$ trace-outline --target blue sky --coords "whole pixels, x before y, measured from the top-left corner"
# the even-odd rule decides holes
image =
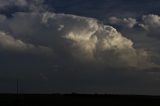
[[[148,0],[136,0],[132,1],[126,0],[99,0],[101,1],[93,0],[72,0],[68,1],[64,0],[48,0],[48,3],[51,8],[54,8],[55,11],[64,13],[63,12],[67,13],[80,15],[85,16],[100,18],[102,19],[107,17],[108,16],[113,16],[111,15],[124,17],[129,16],[137,16],[149,13],[158,14],[159,14],[159,6],[160,2],[157,0],[152,1]]]

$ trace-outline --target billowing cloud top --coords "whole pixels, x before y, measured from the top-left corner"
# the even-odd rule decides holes
[[[66,54],[70,54],[71,58],[73,58],[77,61],[94,61],[99,63],[103,63],[107,67],[127,67],[142,68],[158,66],[150,61],[150,57],[148,53],[143,48],[137,49],[133,47],[134,43],[129,39],[125,37],[113,27],[108,25],[104,25],[99,21],[95,19],[73,15],[65,14],[58,14],[53,12],[37,11],[41,5],[42,1],[38,1],[28,2],[25,0],[19,0],[16,2],[11,0],[8,2],[3,1],[1,7],[5,7],[7,5],[25,6],[30,7],[29,4],[38,5],[37,7],[30,12],[18,12],[13,14],[13,17],[9,18],[3,15],[0,16],[0,20],[1,38],[0,42],[1,46],[1,50],[2,49],[29,50],[36,49],[43,49],[51,51],[53,50],[57,55],[61,57],[61,55]],[[134,27],[137,23],[136,19],[130,18],[121,20],[115,17],[111,17],[109,21],[113,24],[118,24],[124,26],[130,27],[130,28]],[[150,26],[156,23],[157,18],[151,15],[147,17],[145,15],[143,18],[145,24],[149,24]],[[156,21],[156,22],[152,23],[153,22],[148,22],[150,18]],[[144,27],[148,27],[147,25],[143,25]],[[4,33],[9,33],[9,35]]]

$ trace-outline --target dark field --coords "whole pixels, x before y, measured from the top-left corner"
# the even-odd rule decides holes
[[[141,105],[148,106],[160,106],[160,97],[158,96],[139,96],[121,95],[96,95],[72,94],[61,95],[59,94],[48,95],[46,94],[18,94],[20,95],[12,94],[1,94],[0,97],[0,106],[54,106],[58,104],[63,104],[68,106],[69,105],[67,104],[76,106],[77,105],[91,105],[96,104],[97,106],[102,105],[108,106],[115,105],[121,106],[119,105],[136,106],[138,105],[143,106]]]

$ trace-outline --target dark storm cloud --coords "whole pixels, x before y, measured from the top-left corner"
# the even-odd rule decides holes
[[[151,14],[147,14],[149,15],[143,15],[139,17],[135,18],[132,17],[128,18],[110,17],[108,21],[108,23],[109,23],[114,26],[118,28],[118,30],[122,32],[123,34],[132,39],[135,43],[135,47],[141,47],[146,48],[146,50],[153,54],[153,55],[152,59],[159,63],[159,55],[158,55],[160,51],[159,44],[160,44],[159,39],[159,30],[158,30],[160,26],[159,23],[160,23],[160,19],[159,15]]]
[[[2,30],[4,31],[1,35],[2,40],[0,41],[3,48],[21,50],[26,50],[27,48],[31,48],[38,52],[37,48],[41,47],[41,49],[47,49],[54,52],[58,58],[62,58],[63,55],[66,54],[70,55],[71,58],[75,58],[75,61],[86,61],[113,67],[117,66],[118,67],[127,67],[142,68],[146,68],[145,64],[149,67],[154,67],[154,64],[151,63],[149,59],[150,57],[146,51],[142,49],[137,49],[133,47],[134,42],[126,38],[113,27],[101,24],[98,20],[91,18],[83,17],[72,15],[62,14],[58,14],[50,12],[37,12],[33,12],[25,13],[23,12],[15,13],[12,18],[3,19],[2,23],[5,22],[7,27],[5,29],[2,25]],[[4,33],[5,32],[10,33],[10,36]],[[71,61],[73,60],[68,60]]]
[[[145,46],[152,49],[154,49],[152,48],[159,50],[159,46],[158,48],[159,42],[159,30],[158,30],[160,26],[160,19],[159,15],[151,14],[147,14],[149,15],[143,15],[137,18],[129,17],[131,18],[127,18],[111,17],[109,18],[108,23],[109,23],[114,26],[118,28],[118,30],[122,32],[123,34],[128,36],[129,37],[134,41],[138,42],[138,40],[139,40],[143,41],[140,43],[145,44],[149,44]],[[139,43],[134,43],[137,44]]]
[[[159,41],[151,37],[146,34],[157,25],[158,15],[144,15],[140,21],[136,18],[138,9],[132,10],[133,7],[138,8],[146,7],[143,11],[138,12],[138,14],[142,13],[151,8],[145,6],[152,2],[146,1],[144,5],[141,0],[137,6],[135,1],[119,0],[115,1],[111,0],[103,0],[98,2],[94,0],[72,0],[68,1],[64,0],[45,1],[41,0],[35,0],[31,1],[27,0],[15,0],[17,1],[10,0],[7,2],[3,0],[0,0],[0,11],[5,12],[0,15],[0,68],[1,66],[0,77],[4,81],[1,85],[5,83],[11,83],[11,80],[19,78],[23,81],[24,92],[85,92],[87,93],[92,92],[107,93],[105,92],[114,93],[130,93],[131,91],[137,93],[150,94],[156,94],[154,91],[149,93],[146,92],[154,89],[149,86],[153,85],[156,90],[160,87],[155,85],[159,82],[159,71],[154,72],[152,69],[159,70],[159,58],[154,58],[159,56],[158,53],[159,46],[153,47],[153,41],[157,42]],[[8,11],[9,7],[14,8],[12,12],[9,12],[10,16],[8,18]],[[108,21],[108,16],[114,16]],[[51,10],[54,10],[62,13],[56,13]],[[100,20],[104,20],[104,22],[98,20],[95,17],[99,18]],[[51,7],[46,7],[47,3]],[[2,92],[6,90],[0,88]],[[141,88],[146,91],[141,92]],[[7,89],[10,86],[5,85]],[[65,13],[73,13],[71,14],[63,14]],[[124,14],[120,15],[122,11]],[[130,7],[132,3],[134,5]],[[147,48],[153,48],[148,50]],[[93,17],[95,18],[88,18]]]

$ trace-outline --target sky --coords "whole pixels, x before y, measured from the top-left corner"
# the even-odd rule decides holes
[[[24,93],[70,93],[74,92],[79,93],[89,93],[112,94],[125,94],[148,95],[160,95],[160,46],[160,30],[159,32],[160,24],[160,0],[133,0],[135,1],[127,0],[84,0],[0,0],[0,93],[16,93],[16,87],[17,79],[19,82],[19,92]]]

